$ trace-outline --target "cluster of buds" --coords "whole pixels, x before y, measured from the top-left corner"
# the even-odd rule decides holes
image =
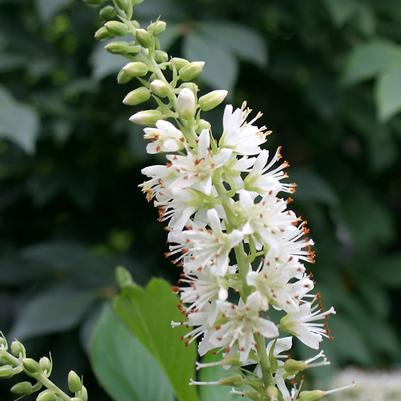
[[[51,358],[45,357],[40,358],[39,361],[27,357],[24,345],[15,339],[9,346],[5,336],[0,332],[0,378],[12,378],[17,375],[23,373],[34,380],[34,383],[28,381],[24,381],[17,383],[11,388],[11,392],[16,395],[22,397],[38,393],[36,397],[36,401],[88,401],[88,396],[87,391],[80,378],[74,371],[70,371],[68,378],[68,388],[74,395],[70,396],[57,387],[49,378],[52,372],[53,364]]]
[[[183,269],[179,285],[175,290],[180,297],[184,321],[171,324],[191,328],[183,340],[188,343],[198,340],[200,357],[212,351],[222,356],[219,362],[198,364],[198,368],[220,365],[228,369],[242,367],[235,375],[210,382],[190,381],[194,385],[229,385],[235,393],[256,401],[314,401],[340,389],[325,391],[301,391],[303,373],[306,369],[329,364],[322,350],[309,360],[302,361],[289,358],[294,339],[317,351],[324,336],[330,337],[326,321],[328,316],[335,313],[333,308],[324,311],[318,294],[313,293],[314,283],[304,264],[314,262],[313,242],[308,236],[306,224],[288,206],[292,198],[282,198],[280,194],[292,194],[296,186],[285,182],[288,163],[282,160],[281,149],[271,152],[264,148],[270,131],[255,124],[261,113],[249,118],[252,112],[244,103],[241,108],[225,107],[221,135],[214,136],[209,121],[201,118],[201,113],[215,108],[223,102],[227,94],[225,90],[216,90],[199,97],[198,85],[192,81],[201,73],[204,65],[202,61],[191,62],[181,58],[171,58],[159,48],[158,36],[165,30],[167,24],[159,19],[144,29],[132,17],[137,1],[115,0],[100,11],[100,16],[109,18],[95,34],[97,39],[108,39],[131,34],[131,40],[109,42],[105,47],[108,51],[125,56],[129,61],[118,74],[118,83],[128,83],[135,77],[141,85],[127,94],[122,103],[131,106],[153,99],[157,107],[133,113],[129,121],[144,126],[144,138],[149,141],[147,152],[151,154],[166,153],[166,164],[146,167],[142,171],[148,178],[140,187],[159,210],[159,220],[167,223],[169,250],[167,256]]]

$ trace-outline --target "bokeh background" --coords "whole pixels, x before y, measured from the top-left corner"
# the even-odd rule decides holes
[[[305,1],[281,0],[148,0],[138,8],[137,18],[146,21],[161,14],[169,25],[162,44],[171,54],[208,62],[201,82],[206,89],[230,88],[230,101],[239,106],[245,98],[253,109],[265,112],[260,122],[274,131],[268,147],[283,145],[285,158],[291,161],[290,177],[300,185],[293,206],[308,221],[316,243],[317,263],[311,267],[326,306],[335,305],[338,314],[330,322],[335,341],[324,344],[334,368],[317,371],[315,375],[332,375],[335,369],[350,365],[366,368],[393,368],[401,363],[401,250],[400,246],[401,162],[401,0],[327,0]],[[56,365],[55,380],[63,382],[70,368],[84,374],[92,399],[110,400],[96,385],[85,352],[91,330],[103,303],[115,294],[113,271],[120,263],[130,269],[137,283],[145,283],[154,275],[175,282],[178,270],[163,257],[166,238],[153,207],[147,203],[137,186],[142,180],[140,169],[151,162],[146,153],[140,130],[126,120],[136,110],[120,104],[130,85],[117,86],[114,73],[124,64],[118,56],[109,56],[93,38],[93,32],[101,25],[96,12],[77,0],[0,0],[0,327],[6,335],[24,340],[33,357],[51,352]],[[0,399],[9,401],[9,384],[0,383]],[[219,133],[221,109],[210,115]]]

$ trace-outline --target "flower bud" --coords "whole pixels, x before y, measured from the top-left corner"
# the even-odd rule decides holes
[[[279,396],[278,390],[275,386],[271,385],[267,387],[266,391],[267,397],[268,395],[269,400],[273,401],[278,400],[278,396]]]
[[[180,69],[179,74],[180,79],[184,81],[189,81],[193,79],[199,75],[203,69],[205,63],[202,61],[198,61],[196,62],[192,62],[185,66]]]
[[[146,48],[151,47],[153,43],[153,39],[151,34],[147,31],[144,29],[137,29],[136,32],[136,38],[139,44]]]
[[[189,65],[190,64],[188,60],[181,58],[175,57],[171,59],[172,66],[173,64],[178,71],[185,66]]]
[[[113,6],[109,5],[102,8],[99,13],[100,18],[107,21],[112,19],[116,16],[116,12]]]
[[[197,93],[199,89],[197,84],[196,84],[192,82],[186,82],[180,85],[180,89],[184,88],[188,88],[189,89],[195,94]]]
[[[320,399],[324,397],[326,393],[324,391],[318,390],[315,390],[311,391],[302,391],[299,395],[298,401],[315,401]]]
[[[26,351],[24,345],[20,342],[16,340],[11,343],[11,352],[15,357],[19,358],[20,356],[25,357],[26,355]]]
[[[33,393],[34,391],[33,385],[29,382],[28,381],[24,381],[16,384],[12,387],[10,391],[14,394],[19,395],[29,395]]]
[[[86,387],[82,385],[82,388],[81,389],[77,394],[82,401],[88,401],[88,393]]]
[[[145,110],[136,113],[129,118],[129,121],[139,125],[150,126],[154,126],[157,121],[163,118],[163,117],[162,113],[158,110]]]
[[[199,102],[201,110],[206,111],[208,111],[213,109],[222,103],[227,95],[228,92],[225,90],[215,90],[199,98]]]
[[[82,387],[82,383],[80,378],[79,377],[75,372],[71,370],[68,375],[68,387],[71,392],[76,393],[80,391]]]
[[[162,63],[168,61],[168,54],[164,51],[160,50],[156,50],[154,55],[156,63]]]
[[[120,9],[125,11],[127,10],[129,6],[130,0],[115,0],[115,2],[118,8],[120,8]]]
[[[24,358],[22,362],[23,362],[24,369],[29,373],[33,374],[41,372],[40,371],[40,366],[38,362],[31,358]]]
[[[222,378],[219,380],[219,384],[222,385],[232,386],[236,387],[241,385],[243,383],[243,379],[241,375],[239,374],[231,376]]]
[[[57,396],[50,390],[45,390],[39,394],[36,399],[36,401],[55,401],[57,400]]]
[[[142,87],[140,87],[136,89],[131,91],[127,94],[123,100],[123,103],[126,105],[132,106],[140,104],[145,102],[150,99],[151,93],[148,88]]]
[[[207,121],[203,119],[200,119],[197,125],[198,130],[201,131],[205,129],[209,129],[211,128],[211,124]]]
[[[150,24],[147,28],[150,33],[154,35],[158,35],[164,31],[166,30],[166,22],[159,20]]]
[[[118,21],[109,21],[104,24],[104,25],[109,33],[116,36],[122,36],[126,34],[128,30],[127,26],[123,23]]]
[[[0,378],[9,378],[13,377],[16,373],[13,368],[12,366],[8,365],[2,365],[4,366],[0,366]]]
[[[8,345],[7,340],[4,336],[2,332],[0,332],[0,350],[6,350],[8,349]]]
[[[186,88],[185,88],[180,91],[180,92],[177,99],[177,110],[180,117],[187,120],[191,119],[194,115],[196,110],[195,98],[194,94],[190,89]]]
[[[77,397],[73,397],[72,399],[71,397],[71,401],[84,401],[82,399]]]
[[[161,80],[157,79],[156,79],[151,82],[151,89],[153,93],[162,98],[163,98],[167,96],[171,93],[171,87],[165,82]]]
[[[292,359],[287,359],[284,364],[284,368],[287,373],[291,375],[297,374],[298,373],[306,369],[307,368],[307,364],[303,361],[299,361]]]
[[[148,68],[145,63],[139,62],[130,62],[123,67],[123,71],[128,74],[131,78],[134,77],[140,77],[145,76],[148,72]]]
[[[113,35],[103,26],[104,27],[100,27],[95,33],[94,36],[96,40],[101,40],[109,38],[111,38]]]
[[[124,41],[114,41],[116,42],[111,42],[106,45],[105,48],[107,51],[113,54],[124,54],[128,52],[129,48],[130,47],[128,43]]]
[[[42,371],[48,376],[49,376],[52,370],[52,363],[50,359],[46,357],[42,357],[39,361],[39,365]]]

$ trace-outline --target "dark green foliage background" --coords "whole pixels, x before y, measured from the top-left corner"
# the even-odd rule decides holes
[[[170,53],[209,61],[213,73],[205,72],[205,87],[232,86],[231,102],[238,106],[246,99],[253,109],[265,112],[261,122],[274,131],[268,146],[284,145],[284,156],[291,161],[290,176],[300,184],[293,207],[308,220],[316,243],[317,263],[311,267],[326,306],[335,304],[338,314],[330,323],[336,340],[325,347],[335,366],[391,367],[400,363],[401,263],[400,238],[401,172],[401,72],[401,0],[344,0],[328,1],[255,0],[243,1],[215,0],[148,0],[138,8],[138,18],[146,21],[161,14],[172,26],[165,36]],[[56,364],[55,377],[61,383],[70,368],[84,374],[93,400],[108,400],[107,396],[95,389],[85,353],[89,335],[103,302],[114,295],[113,270],[118,263],[129,267],[136,281],[143,284],[152,276],[162,276],[174,283],[178,271],[163,258],[165,234],[156,221],[156,211],[146,203],[137,186],[141,181],[140,167],[153,162],[146,156],[140,130],[126,120],[135,110],[122,105],[121,100],[132,85],[117,86],[114,73],[122,61],[104,54],[92,38],[99,22],[96,12],[78,1],[56,0],[0,0],[0,326],[6,334],[25,340],[33,357],[51,350]],[[8,385],[1,383],[1,400],[8,400]],[[198,45],[205,37],[211,38],[211,48]],[[219,128],[220,115],[211,113],[211,118]]]

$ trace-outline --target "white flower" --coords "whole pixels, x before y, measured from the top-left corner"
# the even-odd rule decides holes
[[[183,266],[184,272],[189,273],[202,271],[205,266],[209,267],[211,273],[220,276],[224,276],[227,271],[229,263],[229,252],[243,239],[243,235],[239,230],[234,230],[228,234],[223,232],[220,219],[215,209],[211,209],[206,212],[210,229],[196,227],[179,232],[174,231],[170,232],[168,238],[169,242],[178,244],[170,246],[169,256],[179,253],[182,254],[173,262],[179,262],[183,258]]]
[[[212,329],[207,337],[203,339],[199,347],[200,354],[202,355],[208,351],[215,348],[226,349],[228,353],[234,346],[237,346],[240,356],[240,361],[245,362],[248,358],[250,352],[256,350],[254,335],[261,335],[266,338],[272,338],[278,336],[278,330],[275,324],[269,320],[260,317],[260,313],[263,309],[263,301],[257,293],[253,293],[247,297],[246,303],[241,302],[237,305],[227,302],[221,302],[220,308],[225,321],[220,325]]]
[[[163,152],[175,152],[184,148],[185,139],[181,131],[177,129],[174,125],[167,121],[163,120],[158,120],[156,123],[156,128],[148,127],[144,129],[145,134],[143,138],[153,141],[148,144],[146,149],[149,154],[153,154]]]
[[[282,163],[276,167],[272,167],[281,159],[281,148],[279,147],[272,159],[268,162],[269,156],[269,151],[265,150],[262,151],[255,160],[254,164],[248,175],[244,181],[245,185],[245,189],[263,194],[268,193],[276,195],[280,191],[291,193],[295,192],[295,184],[289,184],[281,183],[281,181],[289,176],[283,171],[288,165],[287,161]]]
[[[294,274],[297,274],[298,270],[304,268],[294,261],[281,264],[274,260],[265,259],[259,266],[258,271],[250,271],[247,276],[247,281],[248,285],[253,286],[261,295],[268,305],[270,304],[278,310],[283,310],[287,312],[295,312],[299,310],[299,303],[306,293],[312,290],[314,286],[312,281],[308,276],[303,276],[298,280],[294,282]]]
[[[306,345],[311,348],[315,349],[319,349],[319,344],[322,340],[322,337],[329,337],[325,323],[319,323],[315,322],[323,319],[330,314],[335,314],[335,311],[333,307],[324,312],[321,312],[317,303],[312,307],[312,303],[306,302],[300,306],[298,311],[289,313],[280,320],[280,328],[295,336]]]
[[[267,133],[265,131],[265,127],[258,128],[258,127],[251,124],[260,117],[262,113],[260,113],[251,121],[247,123],[246,119],[251,111],[250,109],[245,109],[245,103],[242,108],[233,111],[233,105],[226,105],[223,118],[223,133],[219,142],[220,147],[232,149],[234,151],[239,154],[246,155],[251,155],[260,153],[260,147],[266,140]]]
[[[175,155],[168,155],[167,158],[171,163],[171,167],[176,173],[176,179],[170,184],[170,188],[173,193],[176,193],[184,188],[190,187],[201,191],[208,195],[212,192],[212,177],[215,170],[223,165],[231,156],[232,152],[227,149],[223,149],[212,155],[210,148],[210,136],[209,131],[204,129],[199,136],[198,143],[197,154],[189,153],[185,156]]]

